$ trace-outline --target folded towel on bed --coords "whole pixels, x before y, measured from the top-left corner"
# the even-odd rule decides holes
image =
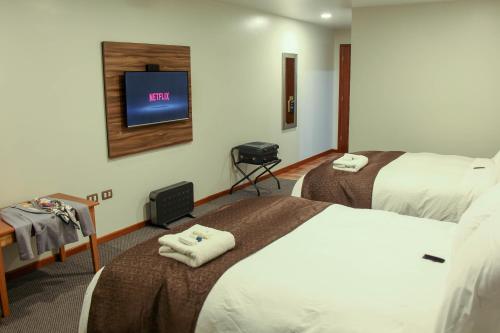
[[[231,249],[235,247],[235,238],[230,232],[222,231],[196,224],[183,232],[176,234],[171,234],[160,237],[158,240],[161,246],[159,250],[159,254],[166,257],[174,259],[192,267],[198,267],[211,260],[221,255]]]
[[[341,157],[333,162],[333,169],[344,171],[353,172],[357,172],[363,168],[368,164],[368,157],[361,155],[347,154],[347,153]]]

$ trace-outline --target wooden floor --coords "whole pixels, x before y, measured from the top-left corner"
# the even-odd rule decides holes
[[[328,154],[307,162],[296,167],[279,174],[279,178],[287,179],[292,180],[297,180],[304,175],[309,171],[319,165],[328,160],[331,160],[338,153],[332,152]]]

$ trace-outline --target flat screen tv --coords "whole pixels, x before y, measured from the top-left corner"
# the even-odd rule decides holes
[[[127,127],[132,127],[184,120],[189,119],[189,96],[188,71],[165,71],[163,72],[125,72],[125,91],[126,119]]]

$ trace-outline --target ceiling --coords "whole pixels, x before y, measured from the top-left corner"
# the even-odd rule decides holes
[[[410,4],[449,1],[455,0],[218,0],[225,2],[239,5],[286,17],[323,25],[333,28],[345,28],[350,27],[352,19],[352,8],[357,7]],[[326,12],[331,13],[332,17],[328,19],[321,19],[321,14]]]

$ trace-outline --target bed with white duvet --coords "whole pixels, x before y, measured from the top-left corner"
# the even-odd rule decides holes
[[[283,333],[295,332],[362,333],[370,332],[399,333],[451,332],[456,333],[486,333],[499,332],[500,290],[500,216],[497,203],[500,198],[500,186],[470,209],[459,224],[410,217],[382,211],[354,209],[338,205],[332,205],[290,233],[236,264],[226,271],[214,286],[204,304],[196,325],[196,333],[226,332]],[[98,272],[87,289],[78,332],[85,332],[93,289],[99,277]],[[445,259],[444,263],[433,262],[422,258],[425,253]]]
[[[372,196],[372,208],[375,209],[396,212],[401,214],[444,221],[457,222],[463,213],[479,195],[500,181],[500,151],[493,159],[483,158],[474,158],[451,155],[442,155],[430,153],[405,153],[381,169],[375,180]],[[300,198],[305,175],[295,183],[292,195]]]

